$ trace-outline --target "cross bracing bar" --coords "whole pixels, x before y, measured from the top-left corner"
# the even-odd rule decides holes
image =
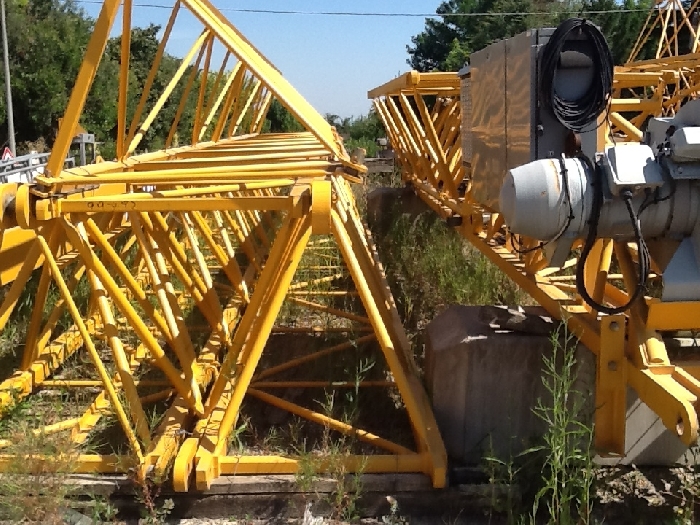
[[[640,60],[647,48],[651,48],[654,59],[659,59],[671,57],[676,57],[697,52],[700,39],[700,22],[697,17],[697,11],[700,4],[697,0],[690,2],[683,2],[679,0],[668,0],[666,1],[657,1],[651,9],[627,60],[627,65],[633,65]]]
[[[7,285],[0,301],[0,330],[9,335],[18,322],[27,328],[18,335],[23,351],[20,367],[0,381],[0,414],[11,419],[18,403],[31,405],[53,396],[75,399],[50,412],[28,432],[37,438],[58,440],[70,461],[59,463],[72,472],[131,472],[139,478],[172,476],[177,490],[205,489],[220,475],[291,472],[300,460],[292,442],[286,454],[260,456],[245,447],[232,451],[231,443],[247,426],[251,403],[264,403],[349,444],[346,468],[376,472],[419,472],[428,475],[437,488],[446,484],[446,453],[435,421],[413,364],[411,352],[373,244],[361,220],[350,183],[361,180],[366,168],[351,161],[339,136],[262,55],[206,0],[176,1],[142,92],[132,93],[128,82],[130,34],[138,6],[130,1],[105,0],[46,169],[32,184],[2,185],[2,224],[0,276]],[[64,157],[120,9],[123,13],[115,160],[69,169],[56,159]],[[373,407],[400,397],[398,412],[408,430],[396,437],[392,428],[319,408],[318,400],[338,390],[352,395]],[[191,47],[164,83],[161,69],[168,40],[187,11],[202,25]],[[264,133],[266,116],[273,99],[281,103],[306,130],[298,133]],[[22,458],[22,440],[10,430],[0,437],[0,471]],[[153,123],[167,130],[166,149],[145,151]],[[274,351],[282,337],[305,342],[294,352]],[[26,469],[37,470],[58,458],[35,454]],[[305,395],[290,401],[285,391],[304,391]],[[347,374],[368,362],[361,377]],[[107,433],[111,449],[99,441]]]

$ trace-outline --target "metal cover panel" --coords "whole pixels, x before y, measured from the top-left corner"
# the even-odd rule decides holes
[[[700,297],[700,269],[698,268],[696,244],[693,238],[685,238],[676,251],[666,269],[663,276],[663,285],[662,302],[688,301],[697,301]]]
[[[506,171],[506,130],[505,97],[506,41],[500,41],[472,54],[470,58],[471,62],[472,108],[472,194],[476,201],[491,209],[497,209],[501,183]]]
[[[539,60],[544,47],[555,30],[554,28],[543,28],[538,30],[537,49],[538,56],[536,66],[535,82],[538,87],[535,93],[535,107],[537,107],[536,124],[534,120],[533,134],[537,131],[535,126],[539,125],[540,129],[535,136],[536,148],[534,159],[560,157],[566,149],[566,138],[569,132],[558,120],[549,107],[542,107],[539,102],[540,95],[539,86],[541,80]],[[605,135],[599,132],[599,126],[594,123],[589,126],[590,131],[586,131],[580,135],[582,150],[589,158],[594,158],[596,152],[601,151],[605,144]],[[572,71],[558,71],[557,75],[564,84],[561,88],[568,92],[570,87],[566,84],[587,84],[593,72],[583,69]]]
[[[565,149],[565,142],[568,131],[557,119],[549,107],[541,106],[539,101],[540,95],[540,62],[542,52],[554,30],[550,28],[538,30],[537,68],[536,69],[535,81],[538,87],[536,93],[536,104],[538,108],[536,118],[537,124],[540,128],[536,140],[536,144],[535,159],[552,158],[561,156]]]
[[[514,168],[528,163],[534,159],[535,151],[536,92],[537,92],[535,64],[537,53],[537,31],[528,31],[506,40],[506,101],[507,169]]]

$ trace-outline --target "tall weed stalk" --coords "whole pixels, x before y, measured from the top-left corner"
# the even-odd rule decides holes
[[[576,339],[563,322],[551,338],[553,352],[543,359],[543,384],[550,399],[546,404],[541,398],[534,409],[535,414],[546,424],[547,429],[543,437],[543,445],[538,448],[544,458],[541,480],[542,484],[535,496],[530,520],[534,524],[543,504],[546,509],[548,523],[560,525],[589,523],[592,510],[592,492],[594,480],[592,457],[592,444],[593,430],[586,412],[585,394],[577,389]]]

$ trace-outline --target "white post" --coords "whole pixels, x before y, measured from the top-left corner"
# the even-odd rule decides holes
[[[8,127],[9,145],[9,149],[15,157],[17,153],[16,150],[14,124],[12,96],[11,89],[9,61],[8,43],[5,12],[5,0],[0,0],[0,24],[2,32],[3,59],[4,65],[4,70],[6,93]]]

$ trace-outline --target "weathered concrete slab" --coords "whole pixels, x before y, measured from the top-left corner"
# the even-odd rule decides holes
[[[314,480],[306,491],[301,491],[296,476],[284,475],[264,476],[225,476],[215,481],[210,490],[202,492],[174,493],[168,485],[163,486],[158,498],[159,502],[172,498],[174,505],[170,518],[226,519],[235,517],[242,519],[253,517],[257,519],[301,519],[308,505],[315,516],[328,516],[332,514],[331,504],[339,487],[338,480],[321,477]],[[477,484],[457,485],[447,489],[434,490],[428,477],[420,474],[362,474],[361,479],[361,490],[356,503],[358,516],[378,518],[391,515],[392,502],[396,502],[400,515],[412,517],[431,516],[439,522],[455,523],[460,516],[482,515],[495,504],[511,501],[518,497],[518,488],[506,485]],[[108,482],[97,476],[73,476],[71,483],[76,484],[76,492],[93,498],[96,486],[100,495],[109,497],[120,510],[120,518],[137,517],[141,509],[138,501],[139,487],[125,476],[116,476]]]
[[[392,502],[395,502],[401,515],[413,518],[423,516],[433,516],[437,523],[451,523],[461,515],[483,515],[486,510],[505,502],[510,487],[506,485],[465,485],[441,490],[432,489],[401,491],[379,491],[363,489],[356,502],[356,514],[360,517],[373,517],[378,518],[391,515]],[[180,495],[176,501],[176,508],[172,515],[182,518],[191,517],[220,518],[254,516],[258,518],[298,518],[303,516],[307,505],[310,505],[314,516],[330,516],[333,510],[330,504],[333,499],[333,494],[322,492],[313,492],[301,493],[289,493],[226,495]]]
[[[551,352],[551,341],[549,335],[541,335],[546,322],[540,308],[527,308],[528,317],[536,318],[526,323],[528,329],[537,328],[536,334],[493,329],[487,321],[498,316],[489,315],[489,309],[476,306],[452,306],[434,319],[427,328],[426,363],[426,379],[436,417],[450,458],[459,463],[482,464],[484,456],[491,454],[500,459],[508,459],[529,448],[545,429],[544,423],[531,411],[539,398],[546,398],[546,390],[540,378],[544,353]],[[591,390],[595,362],[589,352],[582,348],[576,350],[581,366],[581,390]],[[505,316],[506,320],[516,316]]]
[[[532,411],[538,398],[547,396],[540,379],[543,353],[551,351],[551,341],[542,322],[543,309],[525,309],[532,319],[526,320],[504,311],[494,311],[494,307],[453,306],[441,314],[427,327],[426,362],[426,381],[438,423],[450,458],[457,463],[482,464],[486,452],[492,452],[500,459],[506,459],[523,450],[546,429]],[[601,465],[669,466],[681,463],[691,463],[698,460],[639,398],[632,389],[628,389],[627,401],[626,454],[623,458],[594,458]],[[577,345],[576,356],[579,363],[577,389],[589,396],[591,415],[595,409],[595,356],[582,345]],[[493,329],[493,322],[519,331]]]
[[[260,476],[223,476],[213,482],[211,488],[205,493],[209,495],[238,494],[270,494],[299,493],[300,491],[298,479],[293,475],[264,475]],[[431,490],[432,486],[429,478],[421,474],[363,474],[361,478],[362,487],[364,492],[399,492]],[[313,481],[309,492],[318,493],[329,493],[335,490],[337,486],[337,480],[319,474]]]

